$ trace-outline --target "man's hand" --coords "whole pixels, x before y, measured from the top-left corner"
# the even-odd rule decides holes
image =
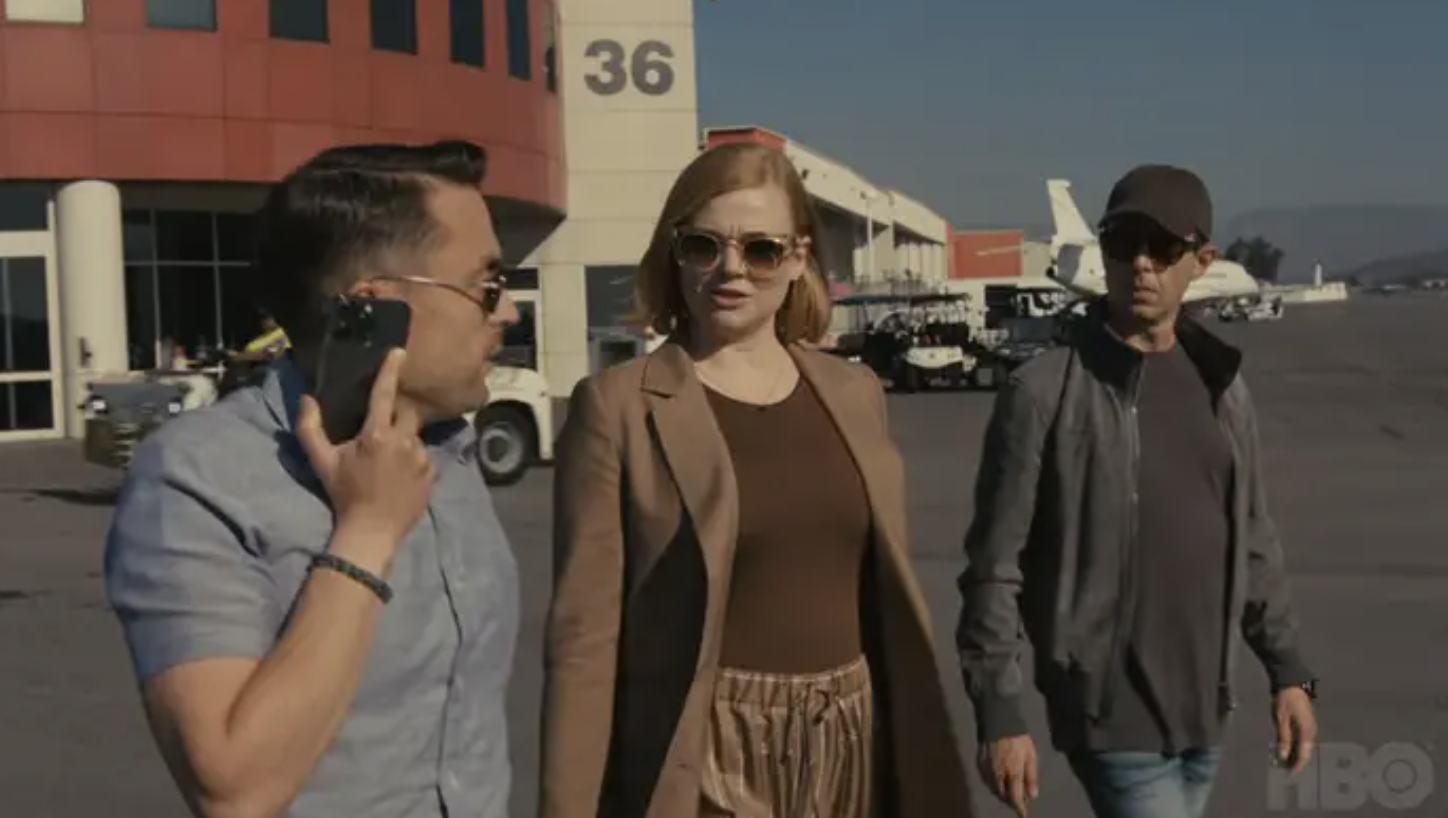
[[[981,747],[978,760],[980,774],[995,796],[1013,809],[1019,818],[1025,818],[1028,814],[1030,803],[1039,797],[1039,772],[1037,751],[1032,738],[1028,734],[999,739]]]
[[[322,425],[320,406],[310,397],[304,398],[297,426],[297,435],[333,506],[338,531],[372,532],[378,541],[398,545],[426,511],[436,475],[435,467],[420,438],[421,419],[408,406],[398,404],[397,391],[405,354],[401,349],[390,352],[375,381],[365,426],[356,438],[336,446],[328,439]]]
[[[173,583],[145,593],[164,593],[145,603],[152,621],[180,619],[162,635],[165,640],[187,639],[177,647],[167,640],[165,651],[190,650],[195,656],[148,679],[144,691],[147,714],[164,757],[197,816],[274,816],[284,814],[306,785],[346,721],[365,671],[383,608],[376,596],[334,572],[325,572],[307,582],[289,610],[279,637],[270,604],[274,587],[240,557],[204,560],[213,575],[204,577],[227,591],[224,598],[206,603],[181,577],[149,572],[148,581]],[[341,557],[383,577],[402,541],[426,509],[433,479],[433,465],[419,438],[416,415],[396,400],[403,357],[395,352],[383,367],[372,394],[365,429],[356,440],[334,446],[325,435],[317,403],[306,399],[295,431],[330,499],[338,521],[327,547]],[[179,514],[176,531],[217,531],[213,554],[233,554],[237,548],[211,507],[178,492],[166,504],[168,518]],[[146,557],[159,560],[175,553],[181,543],[171,543]],[[252,646],[274,643],[263,659],[253,658]]]
[[[1278,692],[1274,698],[1273,716],[1277,737],[1276,757],[1277,763],[1284,767],[1291,766],[1291,774],[1296,775],[1308,765],[1315,748],[1318,728],[1311,699],[1307,691],[1297,687],[1288,687]]]

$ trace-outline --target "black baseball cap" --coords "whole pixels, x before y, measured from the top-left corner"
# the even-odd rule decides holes
[[[1213,230],[1213,205],[1205,183],[1197,174],[1180,167],[1154,164],[1137,166],[1115,183],[1099,225],[1103,227],[1122,216],[1141,216],[1151,219],[1181,239],[1193,239],[1205,243]]]

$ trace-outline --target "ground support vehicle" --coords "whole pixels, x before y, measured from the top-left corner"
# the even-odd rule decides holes
[[[521,480],[530,468],[553,459],[553,404],[546,379],[534,369],[514,367],[497,367],[489,373],[490,402],[484,407],[468,416],[478,435],[478,458],[485,480],[492,486],[511,485]]]
[[[228,381],[228,392],[257,380],[264,370],[258,369],[233,380],[221,373],[207,370],[164,371],[122,375],[115,378],[92,382],[83,409],[85,414],[84,451],[88,461],[114,468],[127,468],[136,446],[161,424],[182,413],[219,400],[218,382]],[[489,372],[490,401],[485,407],[466,416],[479,435],[478,462],[489,485],[502,486],[519,482],[530,468],[553,457],[553,407],[546,380],[533,369],[499,366]]]
[[[1079,301],[1050,313],[1019,315],[1001,319],[996,329],[978,335],[982,337],[989,335],[989,341],[980,346],[981,372],[988,372],[990,385],[998,389],[1015,369],[1043,353],[1068,342],[1075,324],[1084,317],[1086,304]]]
[[[192,387],[186,380],[143,376],[139,378],[127,376],[109,380],[99,380],[88,384],[88,395],[82,407],[84,414],[83,450],[86,461],[114,468],[128,468],[136,448],[144,438],[165,422],[185,411],[192,400]]]
[[[1225,322],[1235,322],[1239,321],[1252,322],[1280,320],[1284,313],[1282,298],[1268,297],[1244,297],[1229,301],[1221,306],[1217,312],[1218,319]]]
[[[897,391],[913,392],[939,385],[958,386],[976,383],[979,360],[971,345],[972,328],[966,308],[968,296],[957,294],[928,294],[907,296],[879,295],[853,296],[837,300],[834,307],[856,312],[851,323],[861,327],[860,331],[841,333],[831,351],[866,364]]]

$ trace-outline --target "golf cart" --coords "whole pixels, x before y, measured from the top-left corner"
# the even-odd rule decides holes
[[[88,395],[82,407],[84,414],[83,450],[86,461],[109,467],[127,469],[138,444],[160,425],[184,411],[191,388],[183,381],[154,379],[143,377],[95,381],[88,384]]]
[[[976,381],[977,359],[970,351],[972,329],[968,319],[968,296],[957,294],[929,294],[908,296],[876,295],[852,296],[836,300],[835,307],[855,311],[854,323],[863,325],[863,332],[841,334],[834,351],[863,362],[899,391],[914,392],[942,382],[950,387]]]
[[[1243,296],[1222,304],[1217,313],[1219,320],[1226,322],[1243,321],[1247,322],[1274,321],[1282,318],[1284,311],[1283,300],[1279,297],[1253,296]]]
[[[87,384],[88,395],[81,406],[84,414],[83,450],[87,461],[114,468],[128,468],[135,449],[143,439],[163,423],[185,411],[209,405],[232,391],[254,381],[264,370],[265,362],[249,363],[236,362],[225,349],[202,347],[192,358],[169,339],[160,345],[157,358],[166,365],[160,368],[138,372],[119,373],[94,380]]]

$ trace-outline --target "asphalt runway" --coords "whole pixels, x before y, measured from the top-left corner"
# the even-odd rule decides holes
[[[1285,538],[1311,660],[1322,678],[1320,712],[1325,754],[1336,760],[1293,790],[1273,785],[1266,762],[1271,734],[1263,676],[1250,660],[1242,669],[1243,698],[1210,814],[1224,818],[1285,815],[1448,816],[1448,786],[1433,775],[1448,775],[1448,556],[1448,298],[1406,295],[1290,309],[1279,323],[1221,327],[1224,334],[1244,347],[1260,412],[1272,501]],[[145,731],[117,629],[103,603],[98,573],[113,476],[81,464],[73,446],[48,444],[0,447],[0,816],[183,818],[184,813]],[[959,732],[972,754],[974,732],[950,653],[956,608],[954,578],[962,566],[960,539],[970,515],[970,491],[980,434],[991,407],[989,394],[960,393],[891,397],[892,422],[909,463],[915,558],[935,612],[943,678],[954,696]],[[530,818],[534,802],[540,627],[547,594],[550,473],[545,469],[494,496],[523,566],[526,612],[512,703],[516,775],[514,815]],[[1031,815],[1054,818],[1089,814],[1061,760],[1045,750],[1042,797]],[[981,790],[982,816],[1007,816]],[[1046,746],[1039,706],[1032,715],[1038,741]]]

